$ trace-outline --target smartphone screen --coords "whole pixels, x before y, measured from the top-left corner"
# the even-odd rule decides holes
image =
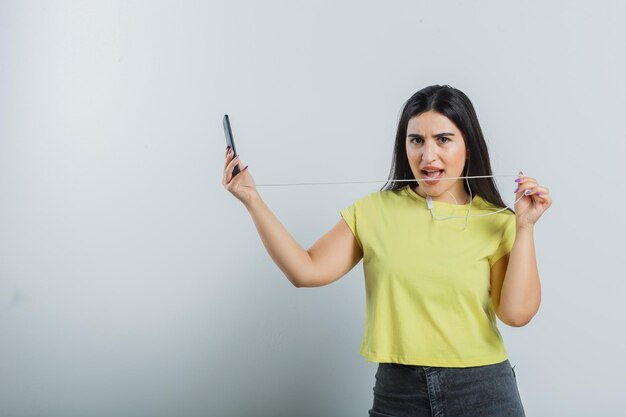
[[[224,115],[223,122],[227,145],[230,146],[233,151],[235,158],[237,155],[234,140],[230,123],[228,115]],[[238,165],[236,165],[233,170],[233,177],[240,172]]]

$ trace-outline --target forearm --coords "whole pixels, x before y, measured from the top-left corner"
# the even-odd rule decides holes
[[[524,325],[530,321],[539,308],[541,300],[541,289],[536,259],[534,240],[534,226],[517,228],[515,241],[509,259],[501,293],[500,304],[500,311],[503,317],[507,317],[510,322],[519,325]]]
[[[261,198],[259,196],[249,203],[246,207],[252,218],[261,239],[269,255],[293,285],[299,287],[302,278],[311,267],[312,262],[308,253],[291,235]]]

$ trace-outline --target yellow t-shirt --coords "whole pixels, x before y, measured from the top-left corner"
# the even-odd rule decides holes
[[[515,215],[508,210],[488,216],[470,217],[465,230],[465,218],[434,221],[424,199],[408,185],[401,190],[372,192],[340,211],[363,251],[363,264],[366,288],[366,309],[365,334],[359,353],[369,361],[444,367],[467,367],[499,363],[508,358],[501,335],[498,329],[490,295],[490,268],[503,256],[511,251],[515,237]],[[434,201],[434,215],[438,218],[450,216],[465,216],[469,205],[458,205]],[[473,197],[470,215],[488,213],[499,209],[478,196]]]

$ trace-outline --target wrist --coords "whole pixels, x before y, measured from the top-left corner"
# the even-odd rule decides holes
[[[263,201],[261,197],[258,193],[254,192],[255,193],[251,193],[250,197],[244,204],[244,205],[248,211],[251,211],[263,203]]]
[[[516,227],[516,232],[519,233],[523,233],[528,232],[532,233],[534,230],[534,228],[535,224],[517,224]]]

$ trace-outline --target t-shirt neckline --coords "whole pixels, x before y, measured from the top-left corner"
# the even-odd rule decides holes
[[[410,196],[419,201],[426,203],[426,198],[422,196],[415,192],[410,184],[405,186],[405,190]],[[450,206],[456,208],[468,208],[470,205],[470,203],[462,204],[457,204],[445,202],[437,201],[433,200],[433,203],[436,205]],[[480,196],[474,193],[471,203],[472,206],[476,206],[479,202]]]

